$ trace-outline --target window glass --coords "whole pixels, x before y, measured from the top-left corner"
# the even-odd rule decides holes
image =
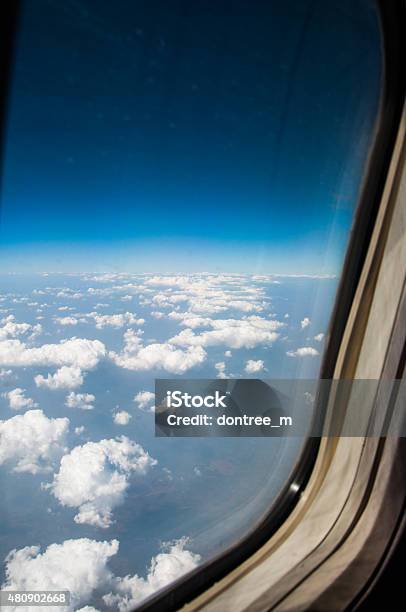
[[[70,590],[72,599],[65,609],[127,610],[189,570],[219,554],[249,532],[268,511],[290,477],[305,442],[302,437],[242,438],[159,438],[154,435],[154,379],[159,378],[317,378],[337,286],[376,123],[381,83],[381,42],[376,4],[368,0],[313,1],[201,0],[26,0],[21,7],[7,118],[0,222],[0,478],[2,494],[0,504],[0,584],[7,590]]]

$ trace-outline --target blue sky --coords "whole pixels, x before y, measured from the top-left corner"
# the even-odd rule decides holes
[[[188,2],[145,1],[113,3],[71,2],[64,6],[47,0],[25,1],[10,100],[0,224],[1,270],[54,270],[205,271],[336,273],[340,268],[379,99],[380,61],[378,25],[371,1],[331,2],[321,10],[318,3],[290,0],[286,3],[268,3],[236,1],[230,14],[228,2]]]

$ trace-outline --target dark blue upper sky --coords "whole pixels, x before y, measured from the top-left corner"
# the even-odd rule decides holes
[[[338,272],[379,102],[380,82],[380,34],[372,0],[283,0],[118,0],[25,0],[23,8],[10,101],[0,231],[4,269],[92,269],[123,268],[144,271],[224,269],[234,271],[301,272]]]

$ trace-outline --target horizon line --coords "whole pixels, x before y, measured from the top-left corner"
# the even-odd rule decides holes
[[[38,275],[42,276],[55,275],[71,275],[80,276],[92,274],[98,276],[116,276],[120,275],[137,276],[156,276],[167,277],[171,276],[206,275],[214,275],[218,276],[222,275],[235,276],[250,276],[260,278],[272,277],[281,278],[310,278],[331,279],[339,277],[338,273],[333,274],[327,273],[276,273],[272,272],[266,273],[244,272],[210,271],[194,271],[182,272],[178,271],[166,272],[157,271],[151,272],[136,272],[122,271],[112,272],[107,270],[102,272],[93,270],[83,271],[64,271],[60,270],[26,271],[2,271],[0,268],[0,274],[13,276],[18,275]]]

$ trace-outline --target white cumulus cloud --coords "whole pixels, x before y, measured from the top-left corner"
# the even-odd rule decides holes
[[[9,407],[14,410],[20,410],[24,408],[33,408],[38,407],[34,400],[30,398],[25,396],[25,389],[24,389],[18,387],[10,391],[3,393],[2,396],[6,398],[9,403]]]
[[[317,356],[320,354],[317,350],[312,347],[301,347],[293,351],[288,351],[287,354],[288,356],[293,357]]]
[[[234,349],[243,348],[253,348],[260,344],[271,345],[280,335],[276,332],[284,325],[276,320],[268,320],[255,315],[241,319],[228,319],[210,320],[211,330],[196,334],[190,329],[186,329],[182,331],[176,336],[170,339],[169,342],[176,345],[187,346],[206,347],[220,345],[224,345]]]
[[[155,276],[147,279],[146,286],[160,288],[153,298],[153,303],[162,308],[168,308],[187,301],[189,311],[193,313],[215,314],[231,310],[236,310],[248,313],[261,312],[266,308],[268,299],[264,299],[264,289],[260,287],[253,287],[244,276],[232,275],[193,274],[185,276]]]
[[[69,425],[69,418],[49,418],[40,410],[30,410],[21,415],[17,415],[7,420],[0,421],[0,465],[7,463],[11,465],[12,469],[17,472],[29,472],[33,474],[43,471],[48,471],[54,462],[58,460],[65,451],[65,440]]]
[[[46,379],[43,375],[38,375],[34,377],[35,384],[39,387],[45,387],[52,390],[67,389],[73,389],[83,385],[83,375],[81,369],[76,366],[62,366],[52,375],[48,374]]]
[[[79,323],[86,323],[86,319],[82,317],[55,317],[55,321],[61,325],[65,325],[63,326],[70,325],[76,325]]]
[[[224,379],[226,378],[226,374],[225,371],[226,367],[225,362],[217,362],[214,367],[217,371],[218,372],[216,377],[220,379]]]
[[[124,426],[128,424],[131,418],[131,416],[127,411],[123,410],[115,413],[113,417],[114,423],[118,425]]]
[[[125,342],[123,351],[119,353],[110,352],[110,356],[117,365],[126,369],[140,371],[154,369],[162,369],[175,374],[182,374],[191,368],[204,362],[206,357],[206,353],[201,346],[192,346],[184,350],[178,348],[170,343],[154,343],[144,346],[139,336],[132,330],[127,330],[124,336]]]
[[[150,315],[156,319],[161,319],[165,317],[165,314],[163,312],[159,311],[151,311]]]
[[[71,594],[71,603],[69,607],[51,608],[56,610],[72,611],[90,598],[94,590],[102,588],[111,581],[113,576],[107,566],[108,560],[118,552],[119,544],[118,540],[104,541],[98,541],[85,538],[64,540],[61,544],[54,543],[50,545],[42,552],[39,546],[27,546],[18,550],[14,549],[7,556],[5,560],[5,581],[1,589],[12,590],[53,590],[68,589]]]
[[[153,407],[152,405],[155,399],[155,393],[148,391],[139,391],[134,397],[134,401],[140,409],[144,410],[148,408],[153,412]]]
[[[79,323],[79,319],[75,317],[71,316],[67,316],[63,317],[56,317],[55,320],[58,323],[63,326],[75,326]]]
[[[122,612],[126,612],[132,609],[144,599],[179,578],[179,577],[192,570],[200,563],[201,556],[186,549],[187,542],[187,538],[182,538],[170,543],[163,544],[163,552],[152,558],[146,578],[141,577],[136,574],[132,576],[118,577],[114,579],[114,590],[103,597],[106,604]]]
[[[71,338],[60,342],[59,344],[46,344],[36,347],[29,347],[24,343],[17,339],[11,339],[0,341],[0,366],[54,366],[58,367],[65,366],[75,366],[85,370],[93,369],[106,354],[106,349],[103,343],[98,340],[91,340],[79,338]]]
[[[39,324],[33,325],[26,323],[17,323],[14,315],[9,315],[0,321],[0,340],[4,340],[18,336],[29,334],[31,339],[34,338],[42,332],[42,326]]]
[[[307,317],[306,317],[299,323],[301,324],[301,328],[304,329],[309,326],[311,322],[309,318]]]
[[[137,318],[135,314],[128,312],[118,314],[108,315],[104,315],[93,312],[86,316],[92,318],[95,322],[96,328],[101,329],[108,326],[116,328],[121,328],[126,325],[143,325],[145,322],[145,320],[141,318]]]
[[[246,362],[245,369],[246,372],[251,374],[260,372],[264,370],[264,361],[262,360],[251,360],[251,359]]]
[[[149,468],[157,463],[142,447],[124,436],[114,439],[104,439],[98,442],[88,442],[82,446],[77,446],[69,453],[62,457],[59,472],[55,474],[53,483],[49,487],[54,495],[62,505],[79,509],[74,519],[77,524],[88,524],[103,528],[109,527],[112,522],[112,510],[123,501],[132,474],[145,474]]]
[[[13,377],[13,373],[12,370],[6,370],[5,368],[1,368],[0,371],[0,381],[5,381],[9,380]]]
[[[83,410],[91,410],[94,408],[93,403],[95,401],[95,397],[93,394],[85,393],[76,393],[72,391],[66,396],[65,401],[65,405],[70,408],[75,408]]]

